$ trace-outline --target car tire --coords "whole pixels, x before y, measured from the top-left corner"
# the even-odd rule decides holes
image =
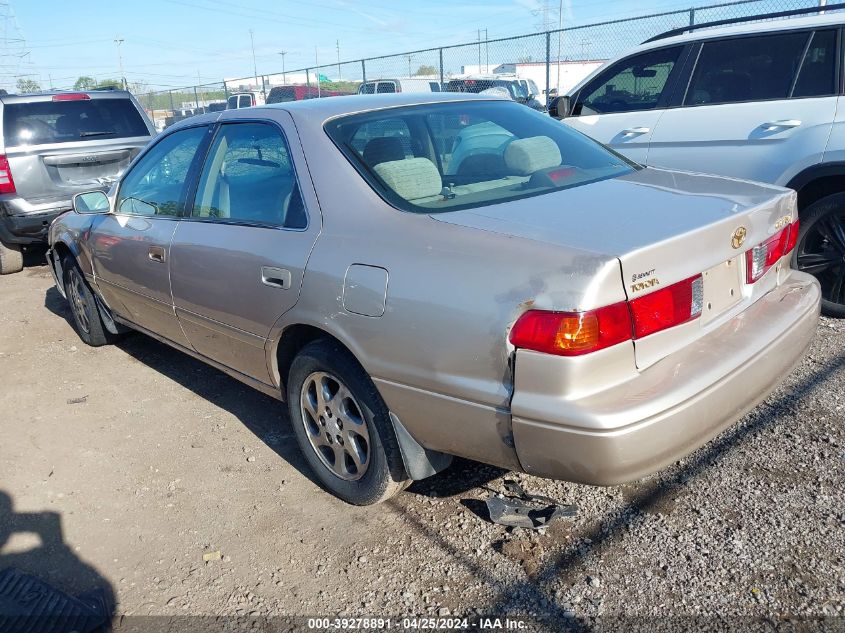
[[[5,275],[20,272],[23,268],[23,253],[20,245],[16,244],[6,244],[0,240],[0,275]]]
[[[62,261],[63,279],[65,295],[69,303],[75,328],[80,338],[89,346],[97,347],[112,343],[118,337],[107,330],[104,323],[93,292],[73,258],[67,257]]]
[[[409,483],[387,408],[372,381],[354,357],[337,342],[321,339],[306,345],[294,359],[290,368],[286,394],[290,418],[299,446],[310,468],[324,488],[346,502],[356,505],[370,505],[386,500],[404,489]]]
[[[821,310],[823,314],[833,317],[845,318],[845,193],[839,193],[820,199],[802,211],[800,218],[801,224],[792,262],[793,267],[813,275],[819,280],[822,290]]]

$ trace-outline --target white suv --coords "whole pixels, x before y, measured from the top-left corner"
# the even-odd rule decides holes
[[[677,30],[658,36],[595,71],[550,109],[552,114],[637,162],[772,183],[797,190],[802,227],[793,265],[817,276],[823,287],[823,312],[845,318],[845,87],[843,65],[845,13],[830,13],[818,16],[705,28],[679,35]]]

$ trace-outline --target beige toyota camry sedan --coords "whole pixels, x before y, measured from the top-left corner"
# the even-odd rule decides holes
[[[139,155],[109,193],[87,192],[51,226],[49,259],[59,289],[69,301],[78,333],[90,346],[108,343],[129,329],[148,334],[286,403],[304,457],[326,489],[352,504],[373,504],[448,466],[454,455],[547,477],[607,486],[644,477],[699,447],[768,395],[801,358],[817,326],[819,284],[788,265],[798,230],[794,191],[706,175],[642,168],[543,114],[507,100],[463,94],[398,94],[331,98],[228,111],[189,119],[161,134]]]

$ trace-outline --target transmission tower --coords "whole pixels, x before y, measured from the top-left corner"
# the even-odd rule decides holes
[[[24,37],[18,23],[10,0],[0,0],[0,87],[10,92],[17,90],[16,83],[20,80],[38,81],[39,75],[36,70]]]

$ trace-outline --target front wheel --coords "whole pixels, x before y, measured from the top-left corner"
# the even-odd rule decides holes
[[[107,330],[101,316],[93,293],[73,259],[68,257],[63,260],[62,265],[64,280],[65,295],[69,302],[76,331],[82,340],[87,344],[94,347],[105,345],[113,342],[116,337]]]
[[[822,291],[822,313],[828,316],[845,318],[845,193],[839,193],[824,198],[807,207],[801,215],[801,226],[797,243],[793,258],[793,267],[813,275],[819,280]]]
[[[297,355],[291,366],[287,387],[287,397],[290,419],[301,450],[311,469],[326,489],[346,502],[357,505],[369,505],[388,499],[402,490],[409,482],[387,408],[370,379],[351,354],[338,344],[327,340],[320,340],[309,344]]]

